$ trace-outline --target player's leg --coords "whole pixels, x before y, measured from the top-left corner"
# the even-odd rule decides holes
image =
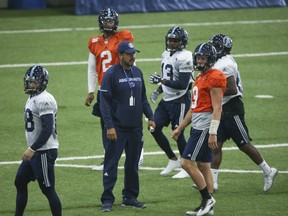
[[[100,92],[98,91],[97,93],[96,102],[93,107],[92,113],[93,115],[98,117],[100,118],[101,132],[103,148],[104,150],[104,141],[103,141],[106,137],[107,135],[106,130],[104,126],[104,121],[103,121],[100,109]],[[96,166],[94,166],[93,165],[92,170],[98,171],[102,171],[104,166],[104,160],[99,164],[101,165]]]
[[[54,166],[58,153],[57,149],[51,149],[46,151],[40,152],[36,152],[38,153],[34,155],[35,159],[36,160],[31,162],[33,170],[35,174],[40,188],[42,192],[46,197],[48,200],[51,211],[53,216],[61,216],[62,214],[62,207],[61,202],[58,195],[55,190],[55,177]]]
[[[185,102],[181,103],[173,103],[173,106],[171,105],[170,115],[172,130],[175,130],[178,126],[183,120],[186,114],[190,108],[190,102],[188,99],[185,104]],[[186,139],[184,133],[185,130],[182,130],[177,140],[177,145],[179,152],[180,156],[182,155],[186,145]],[[190,176],[189,175],[184,169],[180,169],[182,170],[175,175],[171,177],[175,179],[183,178],[187,178]]]
[[[17,172],[14,183],[17,191],[16,198],[16,205],[15,216],[22,216],[24,213],[25,208],[27,204],[28,198],[28,186],[27,186],[30,181],[35,179],[33,174],[32,169],[29,162],[27,161],[22,161]]]
[[[181,165],[183,169],[185,169],[193,181],[197,186],[201,195],[202,199],[201,205],[192,211],[185,212],[189,215],[193,215],[197,211],[196,215],[202,215],[209,214],[213,209],[215,205],[216,201],[209,192],[207,184],[203,174],[204,172],[208,182],[210,185],[210,189],[211,191],[212,177],[210,167],[210,163],[212,160],[212,152],[208,145],[208,129],[203,131],[192,129],[190,133],[190,136],[181,159]],[[202,173],[197,166],[195,161],[202,163],[202,171]]]
[[[278,172],[275,168],[271,168],[264,159],[256,147],[251,144],[251,140],[252,140],[249,135],[248,128],[246,124],[244,119],[244,115],[237,115],[233,116],[234,123],[235,121],[233,128],[234,128],[233,135],[231,132],[231,137],[241,151],[245,153],[255,164],[259,166],[263,173],[264,179],[264,187],[263,189],[266,193],[272,186],[275,178]]]
[[[180,167],[180,163],[176,155],[173,151],[167,138],[164,134],[162,130],[164,126],[168,126],[170,122],[170,119],[166,108],[167,104],[168,103],[161,100],[156,109],[154,113],[154,119],[156,126],[156,127],[153,132],[151,132],[152,135],[160,148],[164,151],[168,158],[169,159],[168,164],[165,169],[161,171],[160,175],[166,175],[175,169]]]

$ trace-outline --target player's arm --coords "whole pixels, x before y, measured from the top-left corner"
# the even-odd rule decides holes
[[[211,101],[213,109],[212,118],[212,122],[211,120],[209,131],[208,146],[213,149],[217,148],[217,131],[220,123],[222,108],[223,90],[221,87],[214,87],[210,89],[210,91]]]
[[[23,160],[30,160],[34,154],[35,151],[45,145],[50,137],[53,131],[54,120],[52,112],[51,114],[47,114],[40,116],[42,127],[42,129],[38,137],[34,143],[25,151],[22,157]]]
[[[94,94],[96,86],[97,80],[96,62],[95,56],[90,52],[89,54],[88,61],[88,94],[86,98],[85,103],[86,106],[90,106],[92,102],[94,99]]]
[[[237,88],[234,76],[232,75],[228,77],[227,76],[226,83],[226,92],[225,90],[224,96],[234,95],[237,94]]]
[[[189,83],[191,74],[189,73],[181,73],[180,71],[179,76],[179,80],[171,80],[161,79],[160,83],[171,88],[175,89],[179,89],[181,90],[186,89]]]
[[[171,137],[176,141],[177,141],[179,136],[181,133],[187,126],[188,125],[191,123],[192,113],[191,109],[190,109],[185,116],[185,117],[181,122],[177,128],[173,131],[172,130]]]

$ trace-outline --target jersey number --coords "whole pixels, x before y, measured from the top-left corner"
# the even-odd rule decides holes
[[[110,66],[111,68],[112,55],[110,51],[103,51],[101,54],[101,58],[103,59],[102,64],[103,72],[106,72],[109,68]]]
[[[168,78],[169,76],[169,79],[167,79],[172,81],[173,79],[173,66],[169,64],[167,64],[166,63],[165,68],[164,68],[164,64],[163,62],[161,66],[162,72],[162,77],[164,75],[163,72],[164,69],[165,69],[166,72],[167,70],[166,74]]]
[[[198,93],[198,88],[196,85],[193,89],[192,100],[191,108],[196,108],[197,107]]]
[[[27,132],[32,132],[34,129],[34,124],[33,117],[32,113],[30,109],[26,109],[25,114],[25,128]]]

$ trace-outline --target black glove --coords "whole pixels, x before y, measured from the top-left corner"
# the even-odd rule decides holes
[[[161,76],[156,73],[155,73],[151,75],[150,74],[149,80],[151,84],[158,84],[161,80]]]

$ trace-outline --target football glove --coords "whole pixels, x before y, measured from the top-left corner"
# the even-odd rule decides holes
[[[150,98],[151,102],[155,104],[157,99],[158,99],[159,93],[156,89],[155,91],[154,91],[150,94]]]
[[[150,75],[149,80],[151,84],[158,84],[161,80],[161,76],[159,75],[155,72],[154,74]]]

